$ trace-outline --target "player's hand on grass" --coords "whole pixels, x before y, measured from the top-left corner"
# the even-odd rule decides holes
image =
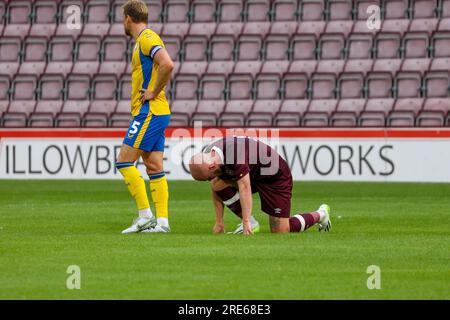
[[[243,222],[243,234],[246,235],[251,235],[253,234],[251,222],[249,221],[245,222]]]
[[[214,234],[218,234],[225,233],[225,229],[223,224],[215,224],[213,228],[213,232]]]
[[[140,100],[143,105],[146,101],[152,100],[156,97],[155,96],[153,92],[145,89],[141,89],[140,92]]]

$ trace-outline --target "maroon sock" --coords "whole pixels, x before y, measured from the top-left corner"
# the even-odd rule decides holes
[[[315,224],[319,221],[320,217],[319,213],[315,212],[311,213],[308,213],[298,214],[291,217],[289,221],[290,225],[290,232],[302,232],[306,230]]]
[[[236,215],[240,218],[242,219],[242,211],[238,192],[236,188],[230,187],[226,187],[225,189],[218,191],[216,191],[216,193],[222,200],[229,209]]]

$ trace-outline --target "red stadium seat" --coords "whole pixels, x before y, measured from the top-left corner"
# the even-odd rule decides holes
[[[304,0],[299,3],[299,12],[300,20],[305,21],[316,21],[323,20],[323,16],[325,8],[325,1],[321,0]]]
[[[4,113],[2,117],[2,127],[27,127],[27,122],[28,116],[32,113],[36,105],[36,101],[11,101],[7,112]]]
[[[441,0],[441,13],[440,17],[443,18],[450,18],[450,0]]]
[[[339,101],[335,112],[333,112],[329,120],[329,125],[333,127],[353,127],[357,126],[358,122],[358,118],[365,106],[367,100],[361,99],[343,99]]]
[[[210,60],[233,60],[234,50],[234,37],[227,35],[216,35],[211,38],[209,45],[208,52]]]
[[[350,59],[349,61],[348,59],[344,67],[344,72],[360,72],[364,74],[364,76],[371,70],[374,62],[373,60],[365,59],[359,60],[361,59]]]
[[[393,99],[368,99],[365,109],[361,114],[358,120],[358,125],[365,127],[384,127],[386,124],[386,118],[388,114],[393,108],[395,100]]]
[[[290,73],[303,73],[310,77],[312,73],[316,70],[318,64],[317,61],[313,60],[307,60],[303,61],[293,61],[290,65],[288,71]]]
[[[280,80],[280,76],[277,74],[265,73],[261,73],[256,77],[255,82],[255,86],[254,97],[256,100],[263,99],[279,99],[279,90],[281,81]]]
[[[236,100],[230,101],[226,104],[225,110],[222,114],[218,120],[218,125],[225,127],[243,127],[245,124],[245,119],[252,108],[253,104],[253,100]]]
[[[92,0],[86,3],[85,12],[85,22],[89,24],[102,24],[106,23],[109,24],[110,2],[109,0]]]
[[[223,111],[225,107],[226,102],[223,100],[203,100],[199,102],[196,111],[192,116],[190,125],[193,126],[196,121],[201,121],[202,126],[207,127],[217,126],[217,120]]]
[[[299,24],[297,22],[293,21],[276,21],[271,23],[271,27],[269,33],[272,35],[281,35],[291,37],[297,30]]]
[[[168,0],[165,2],[164,17],[164,22],[188,22],[189,4],[189,0]]]
[[[364,88],[364,73],[353,72],[355,73],[342,73],[339,78],[337,84],[337,97],[343,99],[353,99],[362,98],[364,94],[363,88]]]
[[[286,73],[288,69],[289,65],[289,61],[281,60],[266,60],[263,64],[263,65],[261,69],[261,73],[269,73],[278,74],[280,77]]]
[[[22,63],[19,69],[19,74],[30,74],[37,75],[42,74],[46,66],[47,40],[46,38],[38,37],[28,37],[23,44],[23,52]]]
[[[47,55],[48,62],[47,67],[45,72],[55,74],[63,74],[65,77],[71,71],[72,67],[72,53],[74,44],[72,38],[68,36],[54,36],[50,41],[48,45],[48,57]]]
[[[394,80],[394,94],[396,98],[419,98],[421,95],[421,75],[419,72],[411,71],[400,71],[396,76]]]
[[[329,22],[328,22],[325,29],[325,33],[333,34],[337,34],[338,33],[343,35],[346,39],[352,31],[353,27],[353,21],[331,21]]]
[[[300,126],[302,116],[306,111],[310,102],[309,100],[285,100],[282,104],[278,113],[275,117],[273,123],[275,126],[284,127],[296,127]]]
[[[64,91],[64,76],[60,75],[45,74],[40,78],[37,92],[37,96],[38,100],[62,100]]]
[[[91,94],[92,94],[91,98],[94,100],[116,100],[117,89],[116,91],[118,81],[115,75],[98,74],[94,77],[92,81]]]
[[[298,26],[297,33],[302,34],[314,34],[316,38],[319,38],[320,36],[324,31],[326,26],[326,22],[322,21],[303,21],[298,24]]]
[[[366,83],[364,88],[365,92],[365,96],[368,98],[388,98],[392,97],[392,77],[391,73],[387,72],[370,72],[366,78]]]
[[[450,77],[448,69],[447,71],[431,71],[427,72],[423,80],[424,88],[424,95],[429,98],[440,98],[449,97],[450,89]]]
[[[220,74],[226,77],[233,71],[235,64],[233,61],[212,61],[208,63],[207,68],[207,73],[210,74]]]
[[[352,0],[328,0],[327,2],[328,6],[327,7],[326,14],[327,20],[351,20],[352,18],[352,13],[353,7]]]
[[[224,93],[226,85],[226,77],[221,74],[206,74],[201,78],[199,85],[199,99],[215,99],[219,100],[224,99]]]
[[[271,14],[272,14],[272,21],[295,21],[296,17],[295,13],[297,12],[298,8],[298,1],[296,0],[274,0],[273,2]]]
[[[64,100],[90,100],[90,77],[87,75],[71,74],[67,77],[64,90],[65,94]]]
[[[118,90],[118,99],[121,100],[130,100],[131,98],[132,89],[131,78],[131,74],[125,74],[119,79]]]
[[[394,77],[396,73],[400,70],[401,66],[402,66],[403,60],[399,59],[379,59],[374,61],[373,68],[372,70],[375,72],[386,72],[390,73]]]
[[[269,13],[271,8],[271,1],[269,0],[248,0],[245,2],[244,9],[244,20],[247,21],[269,21],[269,17],[270,17]]]
[[[413,33],[408,33],[403,37],[402,42],[401,51],[403,55],[403,58],[424,58],[428,57],[429,39],[427,33],[419,32]]]
[[[218,20],[221,22],[235,22],[242,21],[242,13],[244,8],[243,6],[243,2],[239,0],[223,0],[219,2]]]
[[[11,100],[35,100],[35,91],[37,87],[37,77],[33,75],[17,75],[12,82],[11,87],[11,94],[10,96]]]
[[[309,94],[309,98],[314,99],[334,99],[335,95],[336,79],[335,74],[327,73],[314,73],[310,80]]]
[[[176,77],[173,84],[174,92],[174,99],[179,100],[177,99],[186,100],[197,100],[198,82],[198,76],[195,74],[185,74],[179,73]]]
[[[347,43],[345,51],[346,53],[346,58],[351,59],[371,59],[373,43],[373,38],[371,34],[363,34],[353,33],[347,39]]]
[[[438,4],[438,0],[416,0],[411,2],[411,7],[413,16],[415,19],[420,18],[431,18],[436,17],[437,13]]]
[[[9,91],[11,83],[10,79],[8,75],[0,74],[0,101],[10,100],[9,99]]]
[[[318,50],[319,48],[318,57],[320,59],[341,59],[344,57],[345,39],[342,34],[323,34],[318,42]]]
[[[289,37],[281,35],[268,35],[265,40],[263,45],[262,54],[265,60],[282,60],[288,58],[289,42]]]
[[[253,78],[251,74],[232,74],[228,79],[227,83],[226,96],[226,100],[239,100],[252,99],[253,83]]]
[[[183,42],[182,49],[180,53],[181,57],[183,61],[205,61],[206,59],[208,45],[208,41],[207,37],[203,36],[187,36]]]
[[[283,78],[281,83],[280,94],[282,99],[308,99],[308,76],[303,73],[287,73]]]
[[[432,53],[431,51],[431,53],[434,58],[440,58],[449,57],[450,55],[450,32],[438,32],[433,35],[431,42]]]
[[[0,37],[0,74],[5,75],[12,77],[16,74],[19,67],[20,60],[21,46],[21,42],[20,38],[14,37]]]
[[[305,60],[316,59],[316,37],[312,34],[298,34],[293,36],[290,42],[288,52],[290,60]]]
[[[55,127],[80,127],[82,118],[88,110],[90,103],[86,100],[78,100],[76,101],[66,101],[63,106],[62,111],[58,113],[55,119]]]
[[[192,22],[201,22],[199,23],[211,22],[215,21],[216,3],[214,0],[193,0],[191,6],[191,13],[192,19],[191,17]]]
[[[374,40],[375,58],[382,59],[394,59],[400,57],[401,37],[398,33],[379,33]]]
[[[387,19],[404,19],[408,17],[408,10],[409,6],[408,4],[409,0],[384,0],[384,18]]]
[[[372,12],[371,11],[367,12],[369,7],[374,5],[379,7],[380,9],[380,0],[356,0],[355,3],[355,14],[357,15],[354,17],[358,20],[362,20],[367,21],[372,14]]]
[[[93,101],[90,106],[88,111],[82,119],[82,127],[107,127],[109,123],[109,116],[113,113],[116,108],[117,102],[116,100],[103,100],[99,101]]]
[[[337,105],[337,100],[322,100],[318,99],[316,100],[312,100],[308,108],[308,111],[303,115],[302,122],[303,127],[327,127],[329,123],[329,119],[331,115],[335,110]]]
[[[18,1],[10,2],[7,7],[7,24],[29,24],[32,11],[32,1],[22,1]]]

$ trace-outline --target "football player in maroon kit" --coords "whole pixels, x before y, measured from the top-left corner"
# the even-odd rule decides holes
[[[192,177],[199,181],[211,181],[212,197],[216,215],[216,222],[213,229],[213,233],[221,233],[225,232],[223,217],[225,206],[242,219],[241,227],[234,233],[242,233],[246,235],[259,231],[259,225],[252,216],[252,193],[258,193],[261,200],[261,210],[269,215],[270,230],[274,233],[301,232],[317,224],[319,231],[327,231],[331,230],[330,209],[328,205],[322,204],[316,212],[295,214],[291,218],[290,213],[293,181],[290,169],[287,163],[274,149],[260,141],[246,137],[227,137],[218,140],[207,146],[204,151],[193,156],[190,161],[189,166]]]

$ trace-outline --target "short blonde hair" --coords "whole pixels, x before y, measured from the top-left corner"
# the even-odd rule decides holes
[[[138,23],[143,22],[147,23],[148,21],[148,8],[146,4],[142,1],[140,0],[128,0],[123,6],[123,10],[124,16],[130,16],[133,21],[133,22]]]

